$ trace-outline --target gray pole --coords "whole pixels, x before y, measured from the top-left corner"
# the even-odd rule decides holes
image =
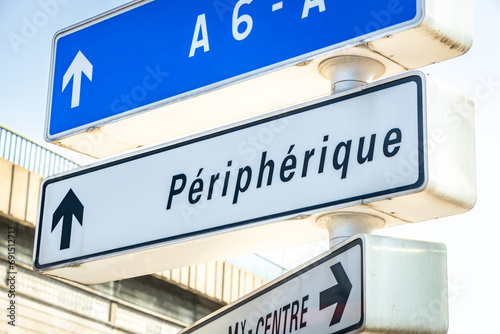
[[[321,75],[331,80],[332,86],[332,93],[337,93],[362,86],[382,76],[385,72],[385,66],[377,60],[360,56],[346,55],[327,59],[320,63],[318,69]],[[330,248],[332,248],[343,241],[356,234],[361,233],[371,234],[374,229],[383,227],[385,223],[384,219],[370,214],[357,213],[347,212],[339,212],[329,213],[319,216],[316,220],[316,225],[328,230],[329,234]]]

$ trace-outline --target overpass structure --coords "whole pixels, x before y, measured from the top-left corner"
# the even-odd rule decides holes
[[[0,304],[5,314],[0,324],[0,333],[128,333],[173,334],[210,313],[250,292],[285,272],[284,268],[254,254],[243,257],[200,264],[130,279],[91,286],[87,286],[34,273],[31,268],[34,233],[37,215],[40,185],[44,177],[75,168],[77,164],[7,128],[0,125],[0,232]],[[14,305],[14,309],[9,310],[10,305]]]

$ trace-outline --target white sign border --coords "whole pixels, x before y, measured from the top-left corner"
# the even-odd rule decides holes
[[[327,98],[309,102],[303,105],[280,110],[266,117],[262,117],[231,127],[231,126],[218,129],[198,137],[194,136],[184,141],[178,141],[161,145],[136,153],[132,153],[73,171],[63,173],[45,179],[41,186],[39,208],[38,223],[36,227],[35,244],[33,259],[33,268],[37,271],[46,271],[110,257],[114,255],[130,253],[136,251],[162,246],[173,242],[224,231],[230,229],[267,221],[276,221],[285,220],[291,216],[306,212],[311,213],[359,200],[366,203],[419,192],[426,187],[429,179],[427,166],[426,127],[425,119],[426,115],[425,76],[421,71],[407,73],[362,87],[346,94],[334,95]],[[415,82],[417,86],[418,147],[419,157],[418,169],[419,179],[412,185],[389,189],[371,194],[366,194],[354,197],[293,210],[224,225],[208,229],[146,242],[140,244],[123,247],[45,264],[40,264],[39,257],[41,246],[41,235],[43,216],[44,200],[46,189],[49,184],[127,162],[219,136],[264,123],[274,121],[326,105],[339,102],[409,82]]]

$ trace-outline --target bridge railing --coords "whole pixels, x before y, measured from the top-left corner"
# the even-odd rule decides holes
[[[0,157],[40,175],[45,177],[73,169],[79,166],[79,165],[48,149],[1,125],[0,126]]]

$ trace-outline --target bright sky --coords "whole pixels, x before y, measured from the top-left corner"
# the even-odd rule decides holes
[[[474,0],[474,45],[467,55],[446,62],[427,67],[425,71],[473,96],[476,101],[476,110],[478,201],[476,206],[471,212],[458,216],[378,231],[377,234],[405,238],[444,242],[448,250],[448,262],[450,313],[450,334],[491,333],[498,327],[497,318],[500,313],[500,290],[498,286],[499,249],[496,245],[500,231],[500,220],[496,211],[500,181],[498,174],[498,127],[500,123],[500,66],[498,62],[500,50],[498,33],[500,29],[500,3],[496,0]],[[43,137],[51,46],[52,38],[56,31],[120,5],[127,1],[113,0],[90,1],[86,0],[0,0],[0,123],[40,143]],[[294,247],[288,251],[269,254],[290,268],[324,250],[324,244]],[[37,21],[38,25],[27,31],[21,44],[11,43],[13,34],[22,35],[23,26]],[[78,156],[65,152],[74,160]]]

